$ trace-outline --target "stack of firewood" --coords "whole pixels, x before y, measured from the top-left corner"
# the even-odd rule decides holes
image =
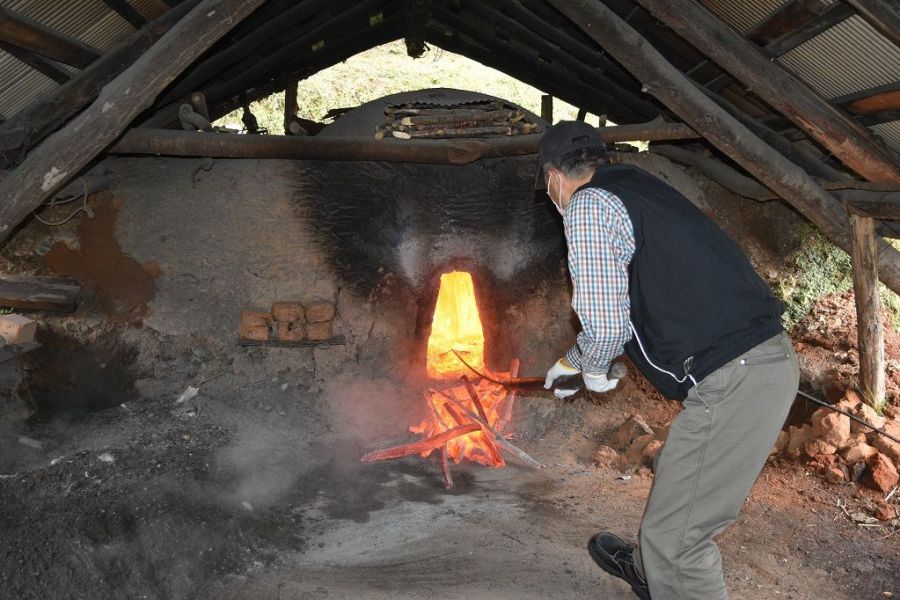
[[[389,106],[385,110],[386,121],[376,129],[375,138],[382,139],[387,136],[403,139],[427,139],[476,138],[519,135],[533,133],[538,129],[536,124],[528,122],[525,111],[498,101],[489,101],[456,105],[442,106],[417,103]]]
[[[306,341],[318,342],[332,339],[335,314],[334,304],[326,302],[313,302],[305,304],[293,301],[275,302],[270,309],[245,309],[241,315],[239,334],[242,340],[255,341],[301,342]]]

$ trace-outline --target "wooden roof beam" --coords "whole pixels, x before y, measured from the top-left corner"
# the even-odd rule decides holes
[[[0,48],[24,63],[58,83],[63,84],[72,78],[72,73],[59,66],[59,65],[40,56],[30,51],[8,44],[4,42],[0,42]]]
[[[862,18],[894,44],[900,46],[900,8],[895,0],[844,0],[857,10]]]
[[[48,198],[52,196],[120,135],[140,112],[148,107],[162,90],[199,55],[259,6],[265,0],[204,0],[125,71],[104,87],[93,104],[35,149],[8,177],[0,181],[0,198],[5,199],[0,206],[0,242],[8,238],[19,223]]]
[[[641,36],[601,2],[590,0],[548,0],[602,46],[621,64],[643,82],[648,92],[654,95],[722,152],[799,210],[824,233],[845,250],[849,250],[851,244],[846,217],[840,202],[824,190],[802,169],[786,159],[712,101]],[[900,291],[900,253],[885,242],[879,240],[879,266],[881,279],[894,291]],[[702,26],[694,20],[694,26]]]
[[[854,9],[840,1],[825,6],[820,0],[789,0],[746,33],[745,37],[763,48],[771,57],[778,57],[855,14]]]
[[[850,168],[870,181],[889,182],[900,182],[900,165],[894,155],[874,134],[819,96],[804,83],[772,61],[754,45],[729,28],[711,13],[692,0],[636,0],[645,8],[753,91],[755,95],[783,114]]]
[[[74,38],[53,30],[38,22],[5,8],[0,8],[0,41],[37,54],[46,58],[82,69],[86,67],[100,56],[100,52],[94,48]]]
[[[581,80],[604,89],[610,96],[627,105],[644,116],[645,121],[661,116],[661,109],[645,97],[641,97],[638,91],[624,88],[605,75],[602,71],[587,65],[580,59],[571,55],[524,26],[517,21],[506,16],[480,0],[460,0],[461,9],[474,14],[480,22],[485,22],[530,48],[537,50],[541,57],[564,68],[568,71],[579,76]]]
[[[148,23],[147,19],[133,6],[126,0],[104,0],[102,1],[121,17],[132,25],[135,29],[139,29]]]
[[[261,46],[289,30],[293,38],[303,33],[292,29],[305,24],[316,13],[334,5],[334,0],[303,0],[260,24],[232,44],[199,62],[190,69],[186,73],[159,101],[161,105],[176,101],[201,88],[213,78],[243,60]]]

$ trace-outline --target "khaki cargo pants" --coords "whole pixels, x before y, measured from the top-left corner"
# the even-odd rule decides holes
[[[719,600],[727,598],[720,553],[713,539],[735,521],[741,508],[764,464],[797,393],[799,374],[796,358],[788,336],[782,333],[766,341],[709,375],[691,390],[684,402],[684,409],[672,423],[666,443],[657,458],[655,479],[641,524],[639,536],[640,546],[634,556],[636,565],[645,574],[653,600]]]

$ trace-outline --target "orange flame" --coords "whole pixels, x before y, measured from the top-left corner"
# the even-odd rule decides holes
[[[484,370],[484,334],[475,298],[472,276],[465,272],[452,272],[442,275],[426,354],[428,376],[434,379],[448,380],[472,373],[451,352],[456,349],[475,369]],[[424,394],[433,416],[416,426],[410,426],[410,431],[429,437],[472,421],[448,397],[452,398],[477,416],[481,412],[463,384],[439,392],[430,390]],[[496,447],[481,431],[453,438],[447,444],[448,456],[457,463],[466,458],[485,465],[499,467],[505,464]],[[475,392],[488,423],[493,427],[498,426],[507,392],[502,386],[482,380],[474,384]]]
[[[452,350],[457,350],[475,369],[482,369],[484,365],[484,335],[474,294],[474,287],[471,275],[465,272],[451,272],[442,275],[430,335],[427,346],[427,375],[434,379],[447,379],[468,373],[468,371],[453,354]]]

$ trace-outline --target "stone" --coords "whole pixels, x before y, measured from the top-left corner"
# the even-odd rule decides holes
[[[848,412],[853,412],[862,402],[862,401],[858,393],[854,390],[846,390],[843,397],[835,406],[835,407]]]
[[[327,322],[310,322],[305,325],[306,333],[306,338],[311,341],[322,341],[330,339],[333,335],[333,324],[332,320]]]
[[[276,333],[278,341],[293,342],[297,342],[303,340],[305,337],[305,333],[304,326],[300,323],[292,322],[278,321],[276,324]]]
[[[794,457],[799,457],[807,441],[813,438],[812,428],[809,424],[805,424],[800,427],[793,426],[789,426],[788,430],[789,440],[787,446],[787,453]]]
[[[0,315],[0,337],[2,337],[7,345],[25,345],[33,342],[36,332],[37,326],[36,322],[21,315],[13,313],[14,314]]]
[[[654,435],[650,433],[636,438],[631,444],[626,452],[625,457],[628,463],[637,466],[643,465],[644,463],[643,454],[645,449],[650,443],[654,441]]]
[[[898,515],[897,510],[892,506],[880,500],[873,515],[873,516],[880,521],[884,522],[894,520]]]
[[[900,465],[900,444],[882,435],[871,431],[868,437],[870,445],[874,446],[877,450],[889,458],[896,464]],[[884,431],[900,439],[900,426],[897,422],[892,421],[885,424]]]
[[[298,302],[277,302],[272,305],[271,313],[274,321],[278,322],[301,323],[304,321],[304,306]]]
[[[636,439],[645,435],[653,435],[653,431],[647,423],[638,415],[631,415],[619,426],[614,435],[614,441],[617,448],[624,449],[629,448]]]
[[[642,460],[645,465],[652,466],[664,443],[657,439],[654,439],[646,446],[642,452]]]
[[[893,462],[883,454],[877,453],[868,459],[867,464],[869,468],[869,479],[874,488],[884,493],[889,493],[898,483],[900,476]]]
[[[824,441],[823,439],[813,438],[806,441],[804,445],[804,452],[809,456],[814,458],[821,455],[833,455],[838,450],[835,446]]]
[[[333,321],[335,317],[335,308],[331,303],[323,302],[313,302],[305,306],[305,313],[306,321],[310,323],[320,323]]]
[[[876,448],[865,443],[857,443],[857,444],[847,449],[843,454],[843,456],[848,463],[855,463],[861,461],[866,461],[874,454],[878,452]]]
[[[840,468],[835,466],[828,468],[825,474],[825,477],[828,482],[834,484],[838,484],[846,482],[847,478],[845,472]]]
[[[612,448],[608,446],[601,445],[595,454],[594,461],[598,466],[602,467],[617,468],[622,466],[622,456]]]
[[[774,444],[769,453],[770,456],[779,454],[785,451],[788,445],[790,437],[788,431],[780,431],[776,440]]]
[[[850,469],[851,477],[851,481],[858,482],[861,480],[867,469],[865,461],[860,461],[853,463]]]
[[[857,407],[849,412],[878,429],[884,428],[885,420],[884,416],[879,416],[875,410],[869,405],[861,402]],[[868,432],[872,429],[860,424],[852,420],[850,425],[852,433]]]
[[[850,419],[845,415],[823,408],[816,411],[813,415],[812,419],[813,435],[838,448],[844,448],[848,446],[851,440],[850,433]],[[820,411],[827,411],[827,414],[821,415]]]

